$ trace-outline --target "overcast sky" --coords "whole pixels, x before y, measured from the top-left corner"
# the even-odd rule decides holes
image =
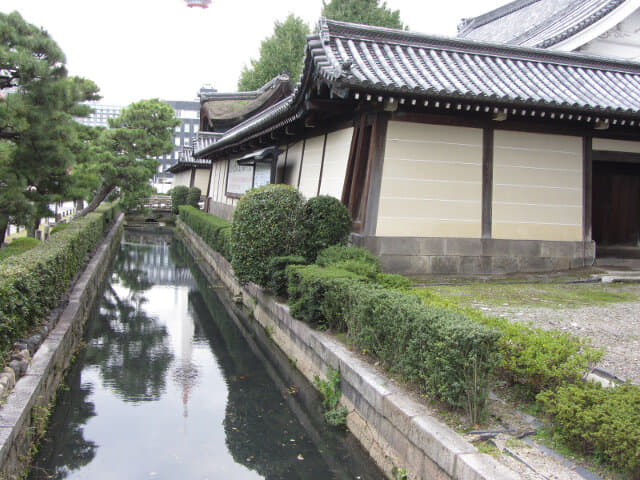
[[[261,40],[272,34],[274,20],[284,20],[290,12],[298,16],[314,27],[319,17],[323,0],[214,0],[208,9],[188,8],[183,0],[0,0],[0,11],[6,13],[16,10],[29,22],[47,30],[65,53],[70,74],[93,79],[101,89],[102,103],[124,105],[145,98],[160,98],[166,100],[194,100],[200,87],[206,83],[221,91],[235,91],[240,71],[250,58],[257,58]],[[474,17],[508,2],[508,0],[387,0],[388,7],[400,10],[402,20],[413,31],[439,35],[455,36],[457,23],[464,17]]]

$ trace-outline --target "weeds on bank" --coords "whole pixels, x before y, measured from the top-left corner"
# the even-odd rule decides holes
[[[347,408],[343,407],[339,407],[339,403],[342,393],[340,389],[340,378],[338,370],[329,369],[327,372],[327,380],[323,380],[316,376],[314,378],[314,384],[323,398],[323,406],[325,410],[324,415],[325,420],[332,426],[342,426],[346,425],[346,418],[348,414]]]

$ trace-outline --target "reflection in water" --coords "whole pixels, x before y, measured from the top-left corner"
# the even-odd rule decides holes
[[[228,317],[232,305],[224,291],[220,297],[193,265],[193,259],[175,242],[170,247],[164,238],[127,237],[114,262],[113,273],[104,290],[103,301],[86,327],[86,349],[80,353],[67,378],[69,390],[61,393],[52,421],[29,478],[89,478],[93,479],[138,478],[330,479],[383,478],[350,436],[325,428],[317,395],[281,353],[255,340],[265,334],[260,330],[252,332],[236,317]]]

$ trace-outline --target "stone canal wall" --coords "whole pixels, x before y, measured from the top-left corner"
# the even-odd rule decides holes
[[[64,379],[65,372],[71,362],[73,354],[81,339],[84,325],[95,300],[102,280],[119,245],[124,223],[124,215],[120,214],[106,237],[102,240],[84,271],[78,278],[71,290],[67,305],[57,319],[55,325],[34,354],[25,374],[16,383],[14,388],[0,408],[0,479],[5,480],[22,478],[32,451],[32,447],[40,432],[46,425],[50,405],[54,401],[57,389]]]
[[[256,320],[271,333],[271,337],[310,382],[317,376],[324,378],[329,367],[340,372],[341,401],[348,409],[347,426],[389,478],[402,478],[401,472],[414,479],[437,480],[448,479],[471,480],[515,480],[521,477],[486,454],[482,454],[453,430],[434,419],[424,407],[329,335],[313,329],[290,315],[288,306],[275,301],[274,297],[252,284],[242,287],[238,283],[227,260],[209,247],[186,225],[178,219],[178,232],[202,269],[212,270],[235,295],[242,295],[243,302],[252,312]]]

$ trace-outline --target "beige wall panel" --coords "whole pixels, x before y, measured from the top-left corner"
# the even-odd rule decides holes
[[[477,214],[479,206],[479,202],[457,202],[423,199],[410,199],[404,198],[392,199],[386,198],[379,211],[379,216],[394,218],[392,217],[412,216],[418,218],[422,216],[424,212],[437,212],[438,218],[450,220],[464,220],[470,218],[474,218]]]
[[[555,241],[575,241],[582,237],[582,226],[544,225],[522,224],[505,223],[493,223],[493,238],[516,239],[545,240],[553,239]]]
[[[477,222],[459,222],[443,220],[438,218],[425,218],[407,217],[379,218],[377,236],[399,236],[396,232],[402,232],[400,236],[414,237],[450,237],[479,238],[481,235],[481,228]]]
[[[328,195],[341,200],[350,149],[351,145],[354,128],[351,127],[334,132],[328,134],[325,150],[323,170],[321,183],[320,194],[324,195]]]
[[[211,178],[210,195],[216,202],[224,203],[224,191],[221,182],[220,177],[223,176],[224,172],[223,168],[227,161],[219,161],[215,163],[214,162],[213,166]]]
[[[300,178],[300,182],[299,189],[303,196],[308,199],[317,195],[324,141],[325,135],[306,139],[305,145],[304,156],[302,164],[302,172]]]
[[[503,186],[538,185],[542,187],[551,187],[571,189],[581,189],[582,185],[581,169],[572,172],[540,169],[525,169],[520,167],[516,168],[508,166],[507,167],[494,164],[494,175],[493,177],[494,185]]]
[[[493,238],[577,241],[582,239],[582,139],[578,137],[518,132],[496,131],[494,139],[494,168],[493,177],[492,234]]]
[[[501,193],[501,198],[506,199],[518,199],[513,203],[520,204],[540,204],[563,205],[568,205],[581,207],[582,203],[582,188],[575,189],[555,188],[536,186],[506,186],[502,185],[500,189]],[[507,204],[509,200],[502,200]]]
[[[616,151],[625,152],[640,153],[640,142],[620,140],[593,138],[592,146],[593,150],[601,150]]]
[[[499,207],[499,216],[501,222],[512,222],[517,223],[523,221],[538,224],[550,223],[569,226],[581,226],[576,222],[577,218],[581,218],[582,206],[572,206],[541,204],[530,204],[526,205],[520,204],[501,204]]]
[[[432,163],[425,163],[401,160],[385,157],[390,158],[393,163],[393,172],[389,171],[389,178],[410,180],[416,178],[425,178],[434,181],[448,181],[456,183],[461,182],[476,182],[478,179],[477,174],[479,169],[481,169],[481,164],[448,164],[444,162]]]
[[[191,172],[190,170],[187,170],[174,174],[173,179],[173,186],[184,186],[189,187]]]
[[[194,186],[200,189],[202,195],[206,195],[209,178],[210,170],[202,169],[196,169],[196,175],[194,181]]]
[[[420,179],[404,179],[386,178],[384,184],[384,188],[381,194],[389,198],[413,198],[436,199],[457,201],[480,201],[481,197],[482,187],[478,181],[465,183],[457,182],[445,182]]]
[[[382,236],[481,237],[481,226],[482,130],[478,129],[391,121],[388,127],[376,234]]]
[[[300,162],[303,154],[303,141],[301,141],[289,146],[286,168],[284,176],[284,183],[296,187],[298,186],[298,182]]]

